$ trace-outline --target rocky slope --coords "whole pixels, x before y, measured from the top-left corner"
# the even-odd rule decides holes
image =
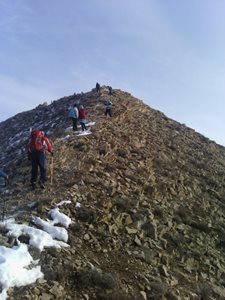
[[[225,184],[224,180],[225,168],[225,148],[217,144],[184,125],[170,119],[160,112],[149,107],[127,93],[113,89],[113,118],[104,117],[104,102],[109,97],[107,90],[103,88],[99,97],[95,91],[63,98],[48,104],[43,104],[30,111],[21,113],[0,124],[0,166],[9,172],[11,184],[8,188],[1,188],[1,201],[5,200],[7,216],[14,214],[18,222],[29,223],[32,216],[40,216],[45,219],[48,210],[61,200],[71,200],[62,210],[74,221],[69,228],[69,248],[57,249],[48,249],[40,254],[33,249],[33,255],[40,259],[44,278],[33,285],[11,289],[9,299],[113,299],[225,299],[225,231],[224,227],[225,215]],[[26,158],[25,148],[29,138],[29,127],[44,130],[54,145],[54,171],[53,186],[49,183],[45,191],[32,191],[29,185],[30,173],[30,165]],[[70,124],[66,117],[66,108],[75,102],[83,103],[88,112],[88,121],[95,121],[91,135],[79,137],[69,128]],[[10,246],[5,231],[1,230],[0,243]],[[37,206],[29,210],[27,204],[37,200]],[[78,201],[82,206],[77,207]]]

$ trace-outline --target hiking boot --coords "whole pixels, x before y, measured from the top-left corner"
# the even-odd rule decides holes
[[[45,189],[45,184],[43,182],[39,182],[40,188]]]
[[[35,190],[37,187],[36,183],[34,182],[32,182],[31,185],[33,190]]]

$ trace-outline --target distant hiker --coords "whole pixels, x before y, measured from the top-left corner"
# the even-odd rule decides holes
[[[72,121],[73,130],[76,131],[77,129],[77,123],[79,115],[78,108],[77,110],[77,106],[75,103],[73,107],[71,106],[69,107],[68,112],[68,116]]]
[[[82,131],[87,130],[86,125],[85,126],[86,122],[86,118],[87,114],[82,104],[79,109],[79,118],[82,129]]]
[[[81,104],[81,98],[78,99],[78,101],[77,99],[75,104],[78,106]]]
[[[112,92],[112,87],[110,86],[108,86],[109,95],[113,95]]]
[[[9,177],[6,173],[1,170],[0,171],[0,177],[4,178],[5,182],[5,186],[7,186],[9,183]]]
[[[109,99],[105,104],[105,116],[110,115],[108,116],[112,117],[112,103]]]
[[[27,152],[28,155],[28,159],[31,160],[32,167],[31,174],[31,184],[33,189],[37,188],[36,184],[38,172],[38,166],[40,169],[40,177],[39,184],[40,182],[40,187],[44,189],[45,188],[46,176],[46,155],[47,151],[53,155],[53,151],[52,146],[49,141],[44,135],[42,131],[37,130],[33,130],[31,133],[31,137]]]
[[[100,85],[97,81],[96,86],[96,91],[99,95],[100,93]]]

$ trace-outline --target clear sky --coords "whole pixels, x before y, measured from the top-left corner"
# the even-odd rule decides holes
[[[101,84],[105,84],[129,92],[152,107],[163,112],[169,117],[181,122],[221,144],[225,145],[225,123],[224,119],[225,105],[225,0],[61,0],[0,0],[0,122],[20,112],[31,109],[44,102],[60,98],[78,92],[91,90],[97,81]]]

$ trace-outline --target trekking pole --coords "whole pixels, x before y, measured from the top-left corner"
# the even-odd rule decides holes
[[[52,155],[51,162],[51,186],[53,183],[53,171],[54,163],[54,159]]]
[[[1,216],[1,221],[3,221],[3,203],[2,199],[0,199],[0,203],[2,211]]]
[[[5,218],[6,206],[6,202],[4,197],[3,202],[3,211],[2,220],[3,222]]]
[[[4,197],[2,202],[1,200],[2,204],[2,215],[1,220],[3,223],[5,216],[5,212],[6,208],[5,205],[5,201]]]

